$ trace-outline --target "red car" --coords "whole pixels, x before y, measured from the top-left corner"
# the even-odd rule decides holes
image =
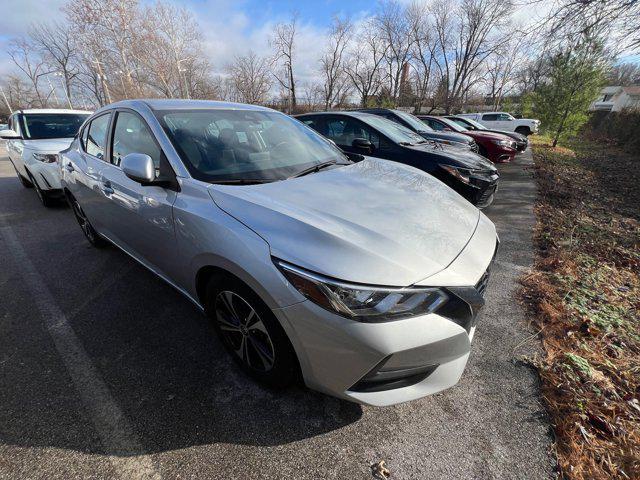
[[[472,131],[466,129],[446,118],[426,115],[418,115],[418,118],[437,131],[451,131],[463,134],[473,138],[479,147],[479,153],[495,163],[503,163],[510,162],[514,157],[517,152],[517,146],[515,140],[503,134],[480,131]]]

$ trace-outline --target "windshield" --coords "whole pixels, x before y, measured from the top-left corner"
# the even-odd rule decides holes
[[[426,141],[419,135],[405,127],[385,118],[373,115],[366,115],[359,118],[369,125],[377,129],[395,143],[404,144],[426,143]]]
[[[465,117],[464,119],[454,119],[454,121],[460,120],[463,123],[467,122],[466,123],[470,124],[478,130],[486,130],[486,127],[478,122],[469,118]]]
[[[393,112],[406,122],[414,129],[419,132],[433,132],[434,130],[425,123],[413,115],[399,110],[396,110]]]
[[[438,120],[445,124],[454,131],[459,133],[463,133],[468,131],[468,129],[461,126],[455,122],[449,119],[442,117],[436,117]]]
[[[212,109],[208,110],[191,110],[157,111],[156,116],[193,177],[206,182],[243,181],[272,181],[285,179],[316,165],[331,161],[345,163],[350,162],[336,146],[300,122],[278,112],[264,111]]]
[[[37,114],[21,114],[21,123],[22,135],[24,139],[30,140],[64,138],[70,138],[74,137],[89,114],[70,114],[65,113]]]

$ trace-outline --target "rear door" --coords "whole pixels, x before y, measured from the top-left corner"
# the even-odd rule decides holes
[[[488,128],[493,129],[500,129],[499,124],[499,115],[494,113],[490,114],[483,114],[481,118],[480,122]]]
[[[158,272],[169,276],[176,261],[176,249],[172,208],[178,193],[173,189],[152,185],[144,186],[126,176],[120,167],[122,158],[131,153],[148,154],[154,162],[157,177],[166,178],[174,174],[160,146],[143,118],[131,109],[118,109],[115,115],[109,147],[109,162],[105,164],[102,174],[102,186],[107,202],[108,217],[114,237],[119,246]]]

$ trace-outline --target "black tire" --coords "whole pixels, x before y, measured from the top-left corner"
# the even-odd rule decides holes
[[[29,174],[30,183],[34,186],[37,195],[42,204],[47,208],[50,208],[56,204],[55,200],[49,197],[47,193],[40,188],[38,184],[30,173]]]
[[[531,133],[530,129],[528,127],[520,126],[515,129],[515,132],[526,136],[529,136]]]
[[[103,248],[109,245],[108,241],[98,234],[91,224],[79,203],[77,201],[73,196],[67,193],[67,200],[73,212],[76,219],[82,230],[85,237],[89,242],[92,245],[97,248]]]
[[[231,275],[214,275],[208,282],[206,293],[205,311],[224,347],[243,371],[258,381],[270,387],[281,388],[287,387],[297,380],[299,369],[296,354],[286,334],[276,318],[266,304],[245,284]]]

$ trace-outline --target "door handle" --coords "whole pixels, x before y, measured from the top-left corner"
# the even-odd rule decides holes
[[[71,163],[67,163],[65,166],[66,171],[70,173],[76,171]]]
[[[104,184],[103,182],[102,190],[105,195],[110,195],[114,194],[115,191],[114,190],[111,186],[110,182],[105,182]]]

